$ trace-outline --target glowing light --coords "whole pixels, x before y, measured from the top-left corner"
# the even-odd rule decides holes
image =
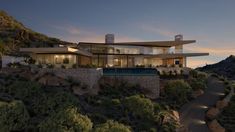
[[[202,105],[198,105],[199,108],[206,109],[208,108],[208,106]]]
[[[195,118],[194,123],[202,125],[206,124],[207,123],[203,120],[196,119]]]

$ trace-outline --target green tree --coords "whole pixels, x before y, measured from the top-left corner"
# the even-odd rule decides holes
[[[87,132],[91,131],[93,125],[91,121],[88,117],[81,114],[80,114],[76,108],[68,108],[64,110],[59,111],[61,112],[56,113],[49,117],[45,120],[39,124],[39,131],[42,132]]]
[[[135,96],[126,97],[124,101],[124,104],[126,108],[127,108],[130,113],[131,113],[136,117],[147,118],[151,119],[153,117],[154,113],[154,105],[151,101],[150,99],[145,98],[138,95],[133,95]]]
[[[95,128],[95,132],[131,132],[131,130],[129,126],[125,126],[124,124],[119,123],[112,120],[108,120],[107,122],[102,124],[96,126],[98,127]]]
[[[182,80],[172,80],[174,81],[169,81],[165,86],[164,90],[165,94],[165,100],[167,103],[175,108],[178,108],[179,107],[188,101],[189,98],[192,91],[192,89],[188,83]]]
[[[23,131],[27,126],[29,119],[30,118],[28,113],[22,101],[13,101],[9,103],[5,102],[0,102],[0,130],[1,132],[18,131]]]

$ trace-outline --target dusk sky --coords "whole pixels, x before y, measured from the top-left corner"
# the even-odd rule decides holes
[[[183,34],[185,39],[194,39],[198,41],[196,43],[185,46],[184,52],[209,52],[211,56],[205,57],[196,57],[188,60],[188,65],[191,67],[196,67],[217,62],[235,53],[235,0],[150,0],[69,0],[1,0],[0,9],[5,11],[29,28],[49,36],[72,42],[88,41],[95,42],[104,42],[104,35],[107,33],[111,33],[115,34],[115,41],[134,41],[173,40],[175,34]]]

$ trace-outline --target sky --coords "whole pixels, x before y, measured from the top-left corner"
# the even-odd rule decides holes
[[[189,67],[196,67],[216,63],[232,54],[235,55],[235,0],[150,0],[1,0],[0,9],[5,11],[29,28],[41,33],[67,41],[76,43],[84,41],[95,42],[104,42],[104,35],[108,33],[115,34],[115,42],[140,41],[149,41],[174,40],[174,35],[178,34],[182,34],[185,39],[192,39],[197,41],[195,43],[184,46],[184,52],[210,52],[209,56],[189,58],[187,62]]]

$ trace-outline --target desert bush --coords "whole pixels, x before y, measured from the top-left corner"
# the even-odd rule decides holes
[[[26,129],[29,119],[30,118],[28,113],[22,101],[16,101],[16,100],[9,103],[0,101],[0,130],[1,132],[18,131],[24,131],[24,129]]]
[[[193,90],[197,90],[202,89],[202,90],[206,89],[207,85],[206,87],[206,82],[199,79],[193,78],[191,79],[190,79],[189,83]]]
[[[88,117],[81,114],[80,114],[76,108],[67,108],[67,109],[59,111],[58,113],[55,113],[39,124],[39,131],[42,132],[63,132],[67,131],[80,132],[87,132],[91,131],[93,125],[91,121]]]
[[[179,108],[179,107],[187,102],[188,102],[189,99],[192,91],[192,89],[188,83],[182,80],[172,80],[174,81],[169,81],[165,86],[164,90],[165,94],[164,93],[165,99],[165,100],[167,103],[168,104],[174,108]]]
[[[10,94],[17,99],[20,99],[24,101],[30,101],[32,98],[37,97],[42,93],[42,91],[41,87],[38,83],[30,81],[17,81],[15,82],[6,89],[6,92]]]
[[[151,119],[153,117],[154,113],[154,104],[149,99],[142,97],[138,95],[133,95],[135,96],[126,97],[123,103],[124,103],[124,105],[133,116],[143,118],[147,118]]]
[[[235,130],[235,97],[234,95],[231,99],[230,104],[229,102],[229,106],[225,107],[225,108],[222,112],[218,117],[219,118],[217,118],[220,124],[223,125],[223,126],[226,130],[227,131],[231,132]]]
[[[105,123],[97,125],[94,131],[95,132],[131,132],[131,128],[130,127],[125,125],[112,120],[109,120]]]

